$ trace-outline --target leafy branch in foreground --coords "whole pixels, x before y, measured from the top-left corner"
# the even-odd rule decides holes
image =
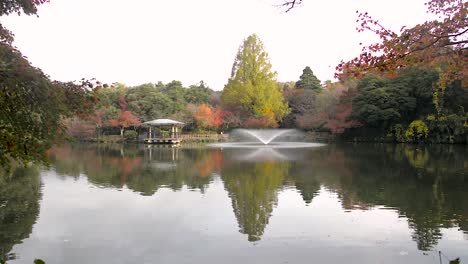
[[[443,104],[440,98],[444,95],[446,86],[455,81],[467,82],[468,76],[468,34],[468,2],[461,0],[430,0],[426,5],[429,13],[436,15],[437,19],[425,22],[410,28],[402,27],[399,33],[387,28],[367,13],[359,13],[357,21],[360,25],[356,28],[358,32],[369,31],[373,32],[379,36],[380,42],[362,48],[362,53],[357,57],[347,62],[341,62],[336,68],[337,72],[336,76],[350,76],[361,77],[369,73],[387,74],[394,77],[401,69],[414,66],[425,67],[436,67],[439,72],[439,79],[434,88],[434,103],[439,114],[442,110]]]

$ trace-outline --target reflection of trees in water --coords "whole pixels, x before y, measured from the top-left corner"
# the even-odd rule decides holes
[[[187,149],[157,148],[148,149],[135,146],[112,146],[108,147],[84,146],[65,147],[52,151],[53,164],[58,173],[77,176],[84,172],[91,183],[119,188],[125,185],[129,188],[144,195],[152,195],[161,187],[179,190],[184,187],[204,191],[210,183],[214,172],[219,172],[232,201],[233,209],[242,233],[248,234],[251,241],[259,240],[262,235],[277,201],[277,192],[283,185],[294,186],[301,194],[306,203],[310,203],[321,188],[335,192],[341,201],[343,208],[347,210],[371,208],[380,205],[397,209],[402,217],[408,218],[409,227],[413,230],[413,238],[417,243],[420,250],[428,250],[433,248],[441,237],[441,228],[458,226],[468,235],[468,174],[467,151],[464,147],[448,146],[438,146],[430,147],[399,145],[371,145],[361,144],[357,145],[332,146],[294,153],[303,159],[280,161],[251,160],[235,161],[237,157],[246,153],[237,151],[222,151],[214,149]]]
[[[267,162],[251,163],[246,162],[242,163],[234,163],[227,166],[222,169],[221,174],[225,187],[231,198],[234,212],[238,222],[241,234],[248,234],[248,241],[256,241],[260,240],[265,228],[269,221],[273,209],[277,202],[278,189],[281,188],[284,178],[288,174],[289,166],[289,162]]]
[[[80,173],[85,174],[91,183],[101,186],[120,188],[125,185],[130,189],[145,195],[153,195],[159,188],[164,187],[178,190],[185,186],[191,189],[198,189],[203,192],[211,180],[211,174],[217,170],[222,164],[222,155],[219,154],[219,150],[187,149],[130,145],[126,146],[120,145],[71,145],[53,149],[50,153],[53,165],[59,174],[79,176]]]
[[[292,166],[289,172],[287,181],[288,185],[293,185],[300,193],[302,197],[306,204],[310,204],[315,196],[319,193],[321,187],[321,183],[317,176],[318,172],[315,170],[308,170],[301,166]]]
[[[389,145],[357,145],[336,149],[332,152],[343,152],[346,157],[345,162],[330,164],[325,160],[317,163],[322,167],[316,169],[323,171],[326,176],[320,178],[323,185],[337,193],[341,199],[344,209],[365,208],[381,205],[398,209],[401,215],[408,218],[409,225],[413,230],[413,238],[421,250],[430,250],[442,236],[440,228],[458,226],[467,233],[468,206],[467,177],[466,173],[467,169],[465,162],[467,153],[464,149],[451,146],[440,146],[428,148],[419,146]],[[337,173],[330,171],[331,167],[335,169]],[[341,174],[344,170],[348,170],[347,174]],[[335,153],[329,154],[336,157]]]
[[[39,173],[36,167],[22,168],[17,169],[11,178],[4,178],[0,177],[0,259],[10,259],[15,257],[13,253],[9,253],[15,244],[19,244],[23,239],[28,238],[32,231],[32,227],[36,222],[39,212],[39,200],[41,197],[40,187],[41,188]]]

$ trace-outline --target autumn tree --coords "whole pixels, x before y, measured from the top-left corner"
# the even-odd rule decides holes
[[[276,73],[272,71],[272,67],[269,61],[268,55],[264,50],[263,44],[260,40],[257,35],[253,34],[248,37],[239,48],[232,69],[231,76],[223,91],[221,98],[223,106],[229,109],[235,109],[240,113],[245,113],[244,119],[267,119],[270,126],[276,126],[276,123],[282,119],[288,112],[288,107],[275,80]]]
[[[91,123],[90,123],[76,117],[75,118],[71,118],[66,120],[65,123],[67,130],[68,134],[76,139],[81,140],[87,140],[92,138],[95,134],[96,130],[96,126],[95,126]]]
[[[121,111],[118,116],[117,119],[113,119],[108,121],[108,125],[114,127],[119,127],[120,129],[120,134],[122,138],[124,135],[124,130],[129,127],[134,127],[140,125],[141,123],[138,117],[133,114],[132,112],[128,111],[128,105],[126,101],[124,96],[119,97],[119,102],[121,109]]]
[[[284,91],[284,96],[289,105],[291,110],[289,114],[285,116],[282,122],[282,127],[295,127],[299,124],[297,122],[299,117],[308,114],[312,114],[314,110],[317,93],[315,91],[308,89],[292,89]]]
[[[222,110],[213,108],[205,104],[201,104],[196,110],[194,114],[194,118],[196,121],[199,127],[204,128],[216,128],[220,127],[223,123],[223,118],[224,114]]]
[[[322,88],[320,80],[313,74],[313,72],[309,66],[306,66],[299,80],[296,82],[295,87],[297,89],[308,89],[318,91]]]
[[[446,87],[451,83],[458,80],[466,82],[468,75],[467,67],[468,63],[468,15],[468,2],[461,0],[432,0],[426,3],[429,12],[438,18],[428,21],[410,28],[402,27],[399,33],[386,27],[366,12],[358,15],[357,23],[359,21],[358,31],[372,31],[380,37],[380,42],[363,47],[361,55],[348,62],[342,62],[337,67],[338,72],[349,75],[361,76],[371,72],[378,73],[396,74],[400,69],[414,66],[425,67],[437,67],[439,74],[438,82],[434,84],[434,93],[433,100],[438,117],[443,113],[443,99]]]
[[[322,91],[315,97],[315,105],[311,112],[307,112],[297,117],[297,126],[303,129],[314,130],[328,130],[334,134],[342,134],[347,129],[359,126],[360,124],[352,115],[352,108],[353,110],[352,100],[356,95],[355,85],[341,81],[336,83],[328,83]]]

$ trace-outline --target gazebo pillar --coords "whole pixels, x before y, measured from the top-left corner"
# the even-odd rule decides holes
[[[151,139],[152,137],[152,128],[153,127],[149,126],[148,137],[148,139]]]

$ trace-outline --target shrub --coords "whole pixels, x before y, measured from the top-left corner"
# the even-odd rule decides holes
[[[126,130],[124,133],[125,140],[126,139],[133,139],[137,138],[138,134],[136,131],[132,130]]]
[[[428,137],[429,131],[429,130],[427,126],[423,121],[419,120],[414,120],[409,126],[405,132],[405,136],[408,141],[413,142],[418,142],[423,141]]]

